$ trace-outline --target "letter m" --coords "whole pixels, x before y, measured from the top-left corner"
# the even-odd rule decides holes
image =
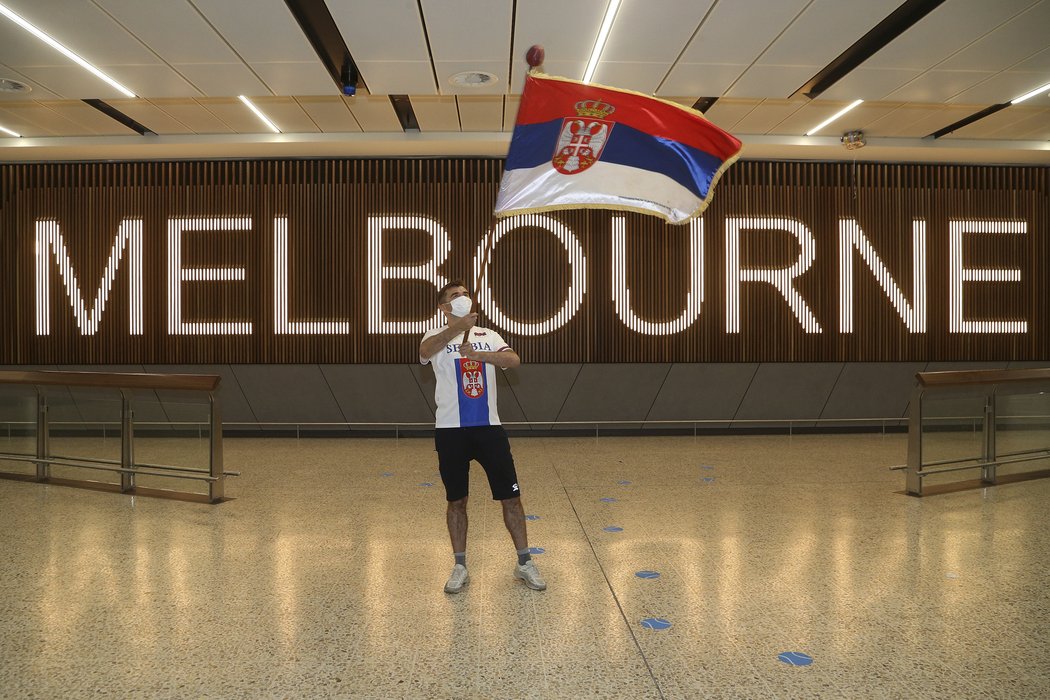
[[[50,263],[52,256],[57,264],[76,323],[82,335],[94,335],[97,331],[118,269],[126,251],[129,259],[129,323],[131,335],[141,335],[143,331],[142,286],[143,265],[142,260],[143,220],[131,219],[121,222],[90,309],[86,307],[78,279],[68,254],[58,222],[54,220],[38,220],[36,224],[35,245],[35,286],[36,335],[50,335]]]

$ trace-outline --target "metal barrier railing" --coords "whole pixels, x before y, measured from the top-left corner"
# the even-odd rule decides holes
[[[981,483],[997,484],[999,466],[1050,459],[1050,437],[1047,446],[1002,452],[998,448],[997,435],[1000,427],[999,402],[1003,396],[1045,395],[1050,389],[1050,369],[1023,369],[1019,370],[989,370],[926,372],[916,374],[918,382],[909,407],[907,464],[889,467],[896,470],[906,470],[906,493],[923,496],[924,479],[932,475],[964,470],[981,469]],[[927,402],[932,399],[979,399],[983,401],[983,414],[979,416],[981,428],[981,455],[928,460],[923,428],[932,421],[927,412]],[[1011,415],[1003,421],[1021,425],[1047,425],[1050,415]],[[945,416],[931,419],[945,421]]]
[[[120,475],[119,490],[124,493],[136,493],[136,478],[142,476],[155,476],[204,481],[208,486],[207,500],[213,504],[224,499],[225,476],[238,476],[239,472],[228,472],[223,469],[222,425],[220,406],[215,395],[221,377],[214,375],[179,375],[50,371],[0,371],[0,385],[20,385],[33,387],[35,394],[35,423],[20,423],[35,436],[35,454],[0,452],[0,459],[33,463],[36,467],[34,480],[40,482],[52,481],[52,466],[116,472]],[[133,392],[165,390],[206,393],[208,405],[208,468],[139,462],[135,458],[135,423],[132,407]],[[62,387],[68,389],[102,389],[120,392],[120,423],[102,421],[52,422],[46,387]],[[52,425],[101,425],[105,435],[105,425],[117,425],[121,442],[120,459],[54,454],[52,448]],[[72,485],[95,485],[96,481],[72,481]],[[5,476],[23,476],[4,471]],[[9,435],[14,422],[8,422]]]

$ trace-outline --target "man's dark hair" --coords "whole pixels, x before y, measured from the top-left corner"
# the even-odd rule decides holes
[[[437,292],[436,299],[436,305],[439,306],[443,303],[445,303],[445,296],[450,289],[456,287],[462,287],[467,290],[466,285],[460,280],[453,280],[446,284]]]

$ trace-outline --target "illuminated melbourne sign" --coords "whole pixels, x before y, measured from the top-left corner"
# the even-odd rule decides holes
[[[435,206],[437,188],[421,185],[398,203],[396,194],[342,202],[355,188],[346,182],[334,193],[325,184],[303,185],[297,199],[276,188],[228,193],[222,183],[196,216],[191,203],[154,189],[143,194],[152,204],[111,203],[101,215],[91,206],[98,189],[72,188],[52,204],[35,196],[5,206],[5,269],[21,271],[5,280],[5,331],[21,339],[6,362],[112,362],[407,361],[423,333],[441,321],[433,306],[434,292],[452,279],[481,280],[475,294],[483,320],[540,361],[765,361],[1047,359],[1048,252],[1045,195],[1005,212],[995,206],[996,192],[974,195],[980,206],[902,206],[884,216],[885,192],[867,209],[840,206],[829,196],[808,207],[734,197],[732,181],[723,183],[718,206],[687,226],[669,227],[640,216],[601,212],[563,212],[486,221],[486,196],[457,201],[448,195]]]

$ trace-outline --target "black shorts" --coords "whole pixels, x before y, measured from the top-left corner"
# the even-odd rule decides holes
[[[502,425],[458,428],[440,428],[435,430],[435,443],[439,458],[439,468],[448,501],[455,501],[467,497],[469,488],[469,466],[472,459],[480,463],[486,473],[494,500],[504,500],[520,496],[519,488],[508,438]]]

